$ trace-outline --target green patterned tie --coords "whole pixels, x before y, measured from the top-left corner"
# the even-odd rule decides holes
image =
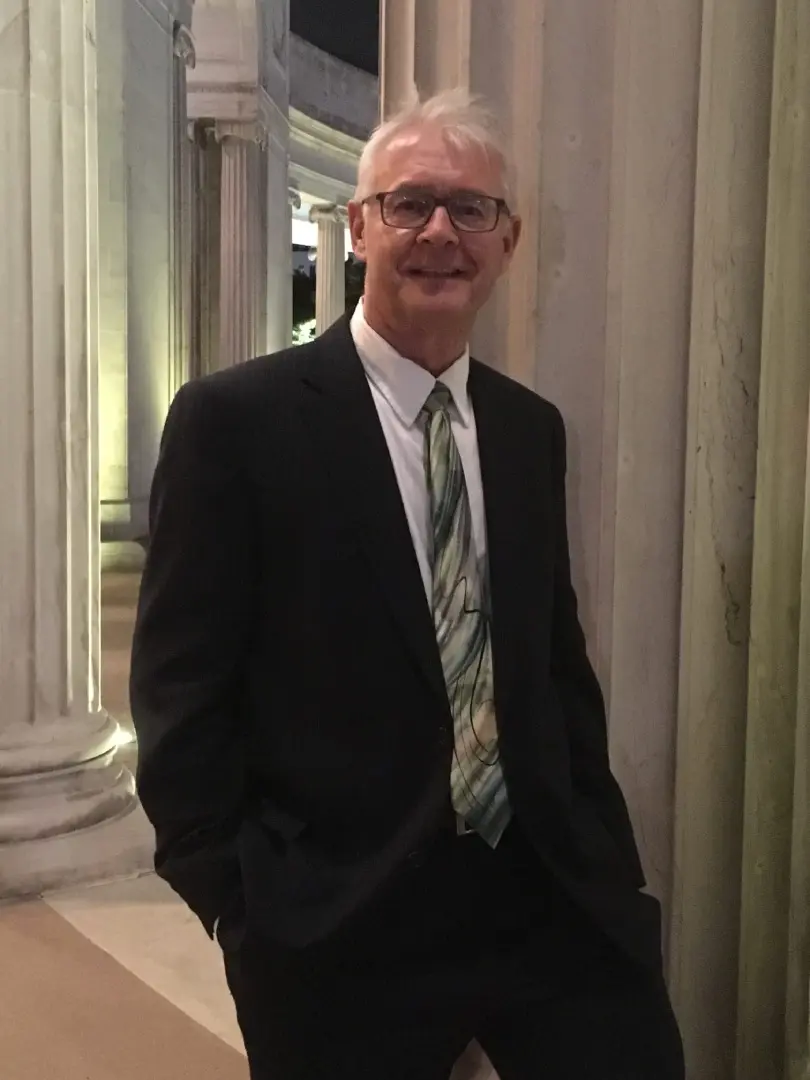
[[[432,526],[432,609],[445,681],[453,716],[455,749],[451,774],[451,793],[453,806],[460,818],[494,849],[509,822],[511,814],[499,752],[494,697],[491,647],[485,583],[485,565],[478,563],[473,540],[472,519],[461,459],[452,431],[449,414],[450,392],[442,383],[437,383],[422,410],[426,415],[425,468]]]

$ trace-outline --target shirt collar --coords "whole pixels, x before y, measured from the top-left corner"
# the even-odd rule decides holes
[[[414,425],[437,381],[431,374],[417,364],[401,355],[366,322],[362,298],[356,308],[351,321],[351,331],[357,351],[368,377],[388,402],[401,421],[408,427]],[[460,420],[465,427],[471,423],[472,413],[468,390],[470,359],[469,347],[439,378],[449,391]]]

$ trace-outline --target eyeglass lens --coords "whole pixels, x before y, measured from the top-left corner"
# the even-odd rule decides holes
[[[391,226],[401,228],[418,228],[428,223],[438,203],[445,205],[454,227],[464,231],[487,231],[493,229],[499,217],[499,205],[497,200],[491,197],[474,193],[457,193],[442,201],[429,192],[396,191],[387,194],[383,201],[382,209],[384,221]]]

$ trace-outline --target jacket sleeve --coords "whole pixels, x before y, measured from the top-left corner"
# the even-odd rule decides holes
[[[551,678],[560,700],[568,732],[573,786],[576,794],[589,800],[627,860],[641,888],[644,884],[644,876],[625,800],[610,767],[605,704],[598,680],[588,657],[585,636],[579,619],[577,598],[572,584],[567,519],[566,480],[566,433],[561,414],[554,410],[554,476],[556,525],[553,612],[551,642]]]
[[[155,868],[199,916],[210,935],[216,919],[239,888],[240,878],[235,840],[244,811],[246,765],[240,706],[244,683],[243,668],[250,642],[255,584],[254,535],[250,497],[239,456],[240,431],[220,384],[209,379],[186,384],[174,399],[165,427],[151,493],[149,547],[141,588],[132,651],[130,697],[139,750],[137,778],[141,802],[156,831]]]

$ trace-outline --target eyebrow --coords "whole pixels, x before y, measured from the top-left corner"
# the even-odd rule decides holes
[[[497,197],[481,189],[465,187],[459,188],[451,187],[441,184],[435,184],[411,182],[407,182],[395,186],[391,191],[396,191],[453,196],[458,195],[467,195],[480,197],[493,198]]]

